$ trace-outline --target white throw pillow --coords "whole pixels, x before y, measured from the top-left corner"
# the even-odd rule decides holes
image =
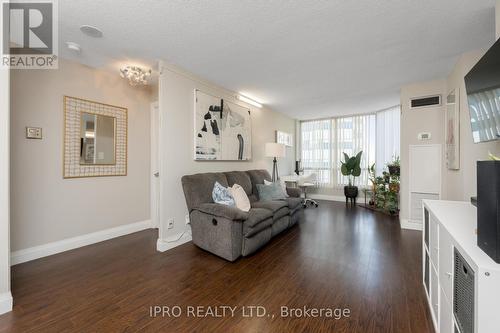
[[[279,181],[279,183],[282,189],[283,193],[285,197],[286,198],[290,197],[289,196],[287,192],[286,183],[283,181]],[[264,184],[266,185],[270,185],[274,183],[266,180],[264,180]]]
[[[228,188],[231,194],[234,199],[236,207],[241,210],[247,212],[249,211],[251,207],[249,199],[243,188],[239,185],[238,184],[234,184],[233,186]]]

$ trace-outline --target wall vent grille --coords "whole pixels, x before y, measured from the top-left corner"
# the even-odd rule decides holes
[[[410,101],[410,108],[413,109],[427,107],[437,106],[441,106],[441,95],[436,95],[434,96],[429,96],[416,98],[412,98]]]

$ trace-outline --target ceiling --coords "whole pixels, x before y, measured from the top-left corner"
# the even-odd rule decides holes
[[[298,1],[282,0],[178,0],[122,1],[73,0],[59,2],[60,24],[59,36],[61,57],[74,59],[96,68],[108,68],[127,63],[154,65],[161,59],[183,68],[228,89],[244,93],[262,102],[275,110],[300,119],[308,119],[343,114],[370,112],[399,104],[399,89],[404,84],[444,77],[450,72],[459,54],[470,50],[487,47],[494,42],[494,0],[383,0],[331,1],[309,0]],[[105,37],[95,40],[78,31],[81,24],[95,25],[103,31]],[[82,54],[76,56],[63,47],[65,41],[78,42],[82,47]]]

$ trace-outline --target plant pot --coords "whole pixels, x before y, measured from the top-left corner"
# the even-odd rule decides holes
[[[400,185],[398,184],[389,184],[389,190],[394,193],[399,193],[400,189]]]
[[[389,174],[392,175],[400,175],[400,166],[396,165],[388,165]]]
[[[358,187],[356,186],[344,186],[344,194],[346,197],[347,198],[356,198],[358,195]]]

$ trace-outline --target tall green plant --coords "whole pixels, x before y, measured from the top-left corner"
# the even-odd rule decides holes
[[[354,184],[355,178],[360,176],[361,174],[361,166],[360,168],[362,152],[361,150],[356,156],[349,157],[346,153],[343,153],[344,157],[344,161],[341,161],[341,172],[343,175],[348,177],[349,185],[349,186],[353,186]]]

